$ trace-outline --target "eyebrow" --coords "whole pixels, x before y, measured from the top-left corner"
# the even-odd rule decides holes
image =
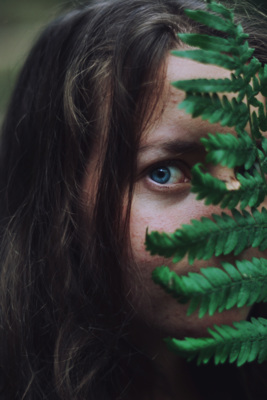
[[[155,143],[145,145],[140,147],[139,150],[141,153],[152,150],[161,149],[170,154],[184,154],[189,152],[202,151],[204,150],[204,146],[199,142],[193,141],[189,141],[178,139],[173,139],[175,140],[170,140],[162,141]]]

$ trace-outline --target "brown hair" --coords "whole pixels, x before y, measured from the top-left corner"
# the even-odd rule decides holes
[[[134,185],[136,154],[143,125],[148,122],[153,103],[162,89],[161,84],[164,79],[164,62],[167,52],[179,43],[175,33],[191,30],[194,24],[186,19],[182,11],[185,6],[190,8],[203,7],[203,2],[175,0],[116,0],[91,3],[66,14],[51,23],[45,30],[33,48],[20,74],[3,127],[0,152],[1,278],[0,284],[1,328],[0,370],[4,378],[3,392],[8,399],[115,399],[122,391],[133,371],[130,359],[131,349],[124,337],[127,323],[120,279],[121,262],[127,238],[131,193]],[[84,225],[83,182],[87,173],[97,176],[97,186],[93,201],[93,210],[89,220]],[[88,161],[94,156],[95,148],[100,142],[101,158],[96,170],[88,171]],[[127,190],[129,202],[125,219],[121,221],[122,195]]]

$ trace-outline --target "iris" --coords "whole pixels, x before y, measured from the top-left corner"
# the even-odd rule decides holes
[[[165,184],[168,183],[171,177],[171,173],[170,168],[164,167],[159,167],[151,172],[150,177],[151,179],[157,183],[161,184]]]

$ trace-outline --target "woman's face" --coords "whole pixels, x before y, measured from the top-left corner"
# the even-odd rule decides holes
[[[124,276],[127,297],[135,312],[135,325],[141,326],[156,335],[181,337],[205,335],[206,327],[215,324],[230,323],[235,320],[245,319],[249,311],[246,307],[235,309],[198,319],[197,311],[188,318],[186,314],[187,305],[181,305],[152,281],[151,274],[154,268],[161,265],[166,265],[179,274],[186,274],[190,271],[199,271],[200,267],[209,266],[219,266],[222,259],[211,258],[208,262],[196,261],[193,266],[189,265],[186,257],[180,262],[176,264],[159,256],[152,256],[145,249],[144,243],[146,230],[172,232],[183,224],[189,224],[191,219],[198,219],[202,216],[210,217],[212,213],[221,213],[220,206],[205,206],[203,201],[196,201],[196,195],[190,192],[190,169],[197,162],[205,162],[205,151],[198,140],[209,133],[222,132],[229,132],[230,128],[223,128],[219,125],[213,125],[199,118],[193,119],[182,110],[177,109],[177,104],[183,100],[185,93],[170,86],[170,81],[200,78],[219,78],[229,77],[230,73],[222,68],[207,65],[203,65],[193,61],[170,56],[168,62],[166,85],[166,89],[158,104],[158,109],[155,113],[155,119],[142,137],[137,160],[138,170],[131,211],[130,228],[130,235],[132,255]],[[233,170],[219,166],[209,166],[209,172],[218,178],[225,181],[230,185],[234,185],[236,181]],[[250,258],[258,252],[250,249],[241,254],[239,258]],[[234,262],[232,255],[223,258],[230,262]]]

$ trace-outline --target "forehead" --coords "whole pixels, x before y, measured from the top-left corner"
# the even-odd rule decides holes
[[[149,145],[162,140],[174,140],[178,138],[182,140],[192,140],[197,141],[201,136],[205,136],[209,132],[214,132],[216,127],[218,130],[218,125],[213,126],[208,121],[203,121],[200,117],[194,119],[183,110],[178,110],[177,105],[182,102],[185,97],[185,92],[172,87],[171,82],[178,80],[185,80],[203,78],[210,79],[229,78],[231,72],[216,66],[203,64],[190,60],[177,57],[170,55],[167,60],[166,76],[165,87],[162,95],[158,100],[158,106],[155,111],[154,120],[148,131],[144,132],[141,141],[141,146]],[[220,126],[221,132],[223,130]]]
[[[193,60],[176,57],[177,56],[169,55],[167,62],[167,80],[172,81],[179,80],[196,79],[201,78],[214,79],[230,77],[231,73],[227,70],[221,67],[216,66],[208,64],[203,64]]]

